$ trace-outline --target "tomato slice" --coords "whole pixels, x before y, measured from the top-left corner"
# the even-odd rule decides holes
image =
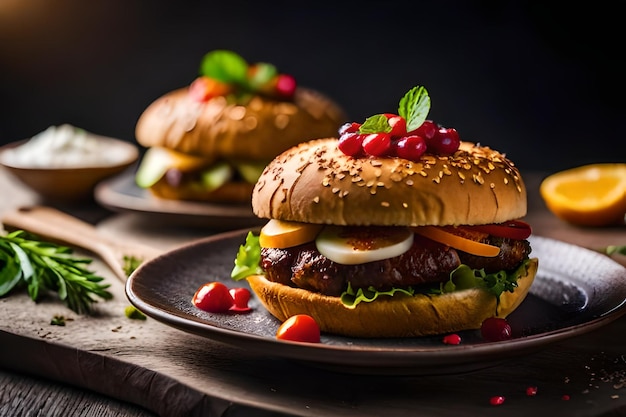
[[[532,231],[531,226],[527,223],[520,220],[513,220],[502,223],[482,225],[466,226],[462,226],[465,228],[482,232],[495,236],[517,240],[525,240],[531,235]]]

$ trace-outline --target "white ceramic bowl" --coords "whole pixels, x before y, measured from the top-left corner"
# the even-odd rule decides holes
[[[15,157],[15,150],[19,147],[27,144],[30,140],[23,140],[11,143],[0,147],[0,165],[21,182],[47,200],[62,202],[78,201],[92,198],[94,189],[99,182],[122,172],[135,163],[139,155],[139,150],[134,144],[113,138],[95,135],[88,133],[89,137],[97,140],[99,150],[103,159],[86,161],[84,167],[76,163],[66,165],[51,163],[48,167],[40,163],[29,165]],[[115,155],[111,158],[107,158],[111,154]]]

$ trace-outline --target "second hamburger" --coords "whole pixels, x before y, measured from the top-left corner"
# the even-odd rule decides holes
[[[278,154],[296,144],[310,139],[332,135],[345,120],[344,112],[336,103],[318,91],[298,86],[294,78],[288,74],[280,73],[274,65],[267,63],[250,64],[233,51],[216,50],[204,55],[200,68],[200,75],[190,85],[167,93],[150,104],[138,119],[136,127],[136,140],[147,149],[136,174],[136,183],[158,197],[169,199],[232,203],[249,203],[253,186],[266,164]]]

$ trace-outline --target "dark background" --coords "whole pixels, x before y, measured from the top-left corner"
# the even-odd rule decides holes
[[[196,77],[202,56],[213,49],[231,49],[250,62],[273,62],[281,72],[293,74],[299,83],[330,95],[348,112],[350,120],[361,121],[372,114],[397,111],[398,99],[415,84],[425,85],[433,101],[429,118],[459,131],[462,139],[481,143],[506,153],[520,168],[552,171],[594,162],[626,162],[624,126],[626,67],[624,57],[623,1],[557,5],[541,1],[514,2],[508,1],[356,2],[352,5],[324,0],[313,2],[114,0],[0,0],[0,143],[27,138],[54,124],[70,123],[92,132],[134,141],[134,125],[142,110],[159,95],[189,83]]]

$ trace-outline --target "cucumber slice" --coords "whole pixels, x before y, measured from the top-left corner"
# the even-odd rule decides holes
[[[165,150],[155,147],[148,149],[145,153],[135,175],[135,181],[138,186],[144,188],[149,188],[161,179],[171,165],[171,159]]]
[[[267,164],[264,162],[244,162],[238,161],[233,163],[235,167],[243,179],[247,182],[251,184],[255,184],[265,168]]]
[[[206,190],[212,191],[220,187],[230,180],[233,176],[234,172],[233,168],[226,162],[222,161],[215,164],[210,167],[206,170],[202,172],[201,177],[202,182]]]

